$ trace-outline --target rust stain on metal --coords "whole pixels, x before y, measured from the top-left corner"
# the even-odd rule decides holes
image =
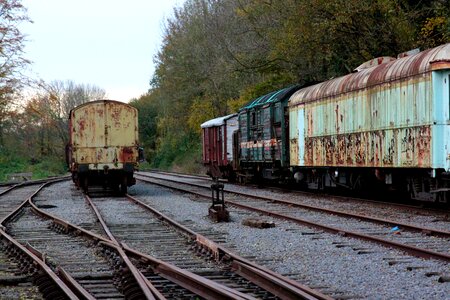
[[[421,126],[409,128],[392,130],[379,130],[375,131],[306,138],[305,165],[312,166],[361,166],[384,167],[406,167],[410,166],[427,167],[431,165],[431,126]]]
[[[354,92],[378,85],[384,85],[394,81],[420,75],[434,70],[447,68],[450,64],[448,58],[450,50],[450,43],[431,49],[426,50],[415,55],[409,56],[373,67],[356,72],[302,89],[296,92],[290,99],[290,106],[294,106],[303,103],[321,100],[330,97],[335,97],[350,92]]]
[[[71,141],[74,147],[73,153],[75,161],[81,160],[84,163],[94,164],[113,163],[118,166],[123,162],[135,162],[138,154],[136,146],[138,145],[137,113],[136,109],[126,104],[114,101],[106,101],[100,100],[87,103],[78,107],[71,112],[70,126],[73,128],[71,132]]]

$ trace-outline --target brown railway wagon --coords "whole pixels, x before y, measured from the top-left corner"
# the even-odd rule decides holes
[[[234,159],[233,146],[233,133],[238,129],[237,114],[234,114],[214,119],[201,124],[203,141],[202,146],[203,144],[203,164],[208,167],[208,174],[213,177],[219,177],[231,179],[230,176],[234,175],[233,168]]]
[[[135,184],[134,172],[137,167],[140,153],[138,134],[138,113],[137,109],[125,103],[111,100],[98,100],[83,104],[71,110],[69,118],[69,143],[66,150],[66,157],[73,180],[76,184],[87,192],[89,186],[98,185],[107,186],[117,190],[120,186],[121,192],[126,193],[127,187]]]

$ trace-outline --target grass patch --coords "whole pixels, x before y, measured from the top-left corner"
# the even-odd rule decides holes
[[[58,158],[47,157],[36,161],[31,162],[24,158],[18,158],[12,155],[0,155],[0,182],[7,182],[9,174],[22,173],[32,173],[32,179],[40,179],[49,177],[62,175],[67,173],[67,168],[64,161]]]

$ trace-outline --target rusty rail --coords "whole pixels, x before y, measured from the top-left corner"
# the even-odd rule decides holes
[[[294,222],[299,224],[317,228],[334,234],[338,234],[376,243],[392,248],[398,249],[417,257],[430,259],[429,258],[450,262],[450,255],[399,243],[387,240],[334,227],[324,225],[303,219],[292,217],[262,209],[260,209],[242,204],[232,201],[226,200],[225,202],[230,205],[244,209],[264,214],[270,216]],[[394,224],[412,230],[446,237],[450,237],[450,232],[442,231],[428,228],[422,228],[407,224],[397,223],[389,221],[389,224]],[[384,220],[347,213],[314,207],[314,209],[329,213],[340,214],[343,216],[355,218],[368,218],[367,221],[370,221],[380,223]],[[176,190],[193,194],[209,199],[209,195],[204,194],[177,187],[172,186],[144,179],[137,178],[137,179],[154,184],[170,188]],[[253,195],[248,195],[244,193],[226,191],[226,192],[248,197],[274,202],[279,202],[278,200],[265,197],[261,197]],[[197,187],[206,188],[205,186],[167,179],[158,179]],[[289,205],[294,204],[289,201],[283,201],[289,203]]]
[[[145,254],[140,253],[133,249],[129,248],[126,244],[122,244],[124,250],[132,256],[151,265],[154,270],[165,278],[170,280],[206,299],[255,299],[246,295],[210,280],[167,263]]]
[[[128,257],[123,250],[119,243],[114,236],[110,231],[105,221],[90,197],[88,195],[84,195],[86,200],[93,210],[103,229],[105,231],[109,238],[116,247],[116,249],[120,256],[123,260],[127,267],[130,271],[147,299],[166,299],[156,289],[145,277],[132,263]]]
[[[92,300],[96,299],[90,294],[79,284],[73,278],[73,277],[62,268],[58,266],[57,269],[57,274],[58,276],[74,294],[81,299]],[[28,250],[33,254],[36,256],[45,263],[46,263],[46,258],[45,254],[42,253],[27,243],[26,248]]]
[[[95,234],[80,227],[69,223],[40,209],[33,203],[32,199],[36,193],[27,200],[33,211],[42,217],[51,219],[54,223],[63,228],[67,232],[71,231],[83,235],[117,251],[122,248],[124,252],[143,261],[149,262],[149,265],[153,266],[155,271],[163,276],[185,288],[207,299],[252,299],[251,297],[207,279],[158,260],[149,256],[132,249],[125,245],[120,245],[105,237]],[[237,261],[239,258],[235,255],[222,249],[214,243],[192,232],[191,233],[197,236],[198,243],[204,247],[207,245],[214,248],[230,257],[232,257]],[[332,299],[313,290],[312,289],[310,294],[301,295],[302,291],[297,295],[291,298],[285,299]],[[291,290],[295,291],[295,287],[300,284],[263,268],[258,267],[265,272],[267,276],[275,278],[279,277],[282,281],[292,284]],[[61,281],[67,282],[72,290],[78,286],[70,277],[64,275],[64,269],[60,272]],[[81,290],[71,292],[83,298],[84,292]],[[317,298],[310,295],[317,292]],[[281,295],[279,291],[274,294]],[[247,262],[243,258],[242,262]],[[41,257],[45,260],[45,256]]]
[[[416,226],[411,224],[398,222],[386,219],[367,216],[354,213],[345,212],[337,210],[329,209],[311,205],[298,203],[298,202],[291,201],[271,198],[263,196],[259,196],[236,191],[224,190],[227,193],[254,199],[259,200],[263,200],[282,204],[300,208],[308,209],[320,212],[327,213],[349,218],[354,218],[374,223],[381,224],[386,224],[392,226],[399,226],[403,229],[407,229],[411,231],[422,232],[428,235],[450,238],[450,232],[448,231]],[[152,177],[153,178],[161,180],[165,180],[176,183],[180,183],[210,190],[209,187],[198,184],[192,183],[182,182],[175,180]],[[150,177],[152,176],[146,175],[143,177]],[[151,182],[153,183],[158,185],[158,183]]]
[[[14,216],[18,214],[23,207],[38,193],[47,185],[66,180],[69,178],[67,177],[60,177],[62,178],[55,179],[45,182],[37,188],[37,189],[29,198],[24,200],[19,206],[6,216],[2,219],[0,220],[0,224],[2,224],[13,218],[14,218]],[[24,185],[29,185],[42,182],[42,180],[38,180],[40,181],[35,181],[34,183],[24,184],[19,184],[14,186],[7,190],[7,192]],[[2,195],[1,193],[0,196]]]
[[[78,299],[74,292],[61,280],[45,262],[9,235],[4,231],[0,228],[0,235],[17,249],[18,249],[25,255],[31,259],[35,264],[53,283],[64,295],[70,299]],[[49,294],[53,291],[47,291]]]
[[[164,221],[176,227],[182,232],[196,242],[199,246],[204,248],[211,252],[217,261],[224,259],[230,259],[235,262],[236,270],[248,280],[265,289],[275,295],[283,299],[332,299],[308,287],[267,269],[263,267],[254,264],[240,257],[236,254],[210,240],[204,236],[196,233],[185,226],[179,223],[132,196],[126,195],[128,199],[146,209],[150,211]],[[256,272],[247,272],[253,270]]]
[[[21,244],[8,234],[7,234],[3,225],[9,220],[10,220],[22,210],[22,209],[32,198],[35,195],[45,186],[66,179],[58,179],[49,181],[39,186],[32,196],[25,200],[19,205],[9,214],[1,220],[0,225],[0,235],[10,244],[21,251],[25,255],[30,258],[43,274],[45,274],[60,292],[70,299],[79,299],[76,293],[79,291],[73,290],[66,285],[58,276],[45,262],[45,257],[40,253],[29,245],[26,247]],[[55,291],[50,290],[45,292],[48,294],[43,296],[51,297],[51,293]],[[17,185],[13,187],[14,189],[20,185]]]
[[[60,268],[57,268],[58,272],[53,272],[51,268],[46,265],[46,257],[36,249],[29,245],[23,246],[10,236],[5,233],[3,225],[0,226],[1,234],[11,242],[36,263],[49,277],[69,299],[94,299],[81,285],[77,284],[69,274]],[[3,224],[11,220],[27,205],[31,205],[32,210],[39,213],[39,209],[34,204],[32,200],[45,186],[66,180],[70,177],[65,176],[45,182],[36,189],[36,191],[20,204],[9,214],[1,220],[0,224]],[[29,182],[15,186],[12,188],[43,182],[43,180]],[[58,223],[62,224],[65,222],[60,222]]]
[[[84,196],[94,211],[103,228],[112,242],[116,245],[119,252],[129,268],[139,274],[141,278],[142,284],[146,284],[152,291],[157,293],[157,299],[165,299],[156,289],[131,262],[123,249],[126,249],[127,251],[132,253],[140,259],[146,261],[151,264],[156,272],[164,275],[164,277],[179,285],[204,298],[209,299],[253,299],[239,292],[233,290],[197,275],[146,255],[140,254],[124,244],[120,244],[111,232],[103,218],[90,197],[86,195]],[[135,275],[136,280],[138,280],[137,275]]]
[[[92,300],[96,299],[80,285],[74,278],[61,267],[57,267],[58,274],[62,281],[73,290],[80,299]]]
[[[91,232],[85,229],[54,216],[37,208],[34,203],[31,203],[32,208],[36,213],[45,218],[51,219],[55,223],[69,231],[71,231],[96,241],[100,244],[113,249],[117,251],[118,245],[114,243],[109,239]],[[126,253],[144,261],[151,262],[154,261],[165,267],[158,268],[157,272],[163,272],[162,274],[166,276],[170,273],[180,276],[184,272],[187,279],[194,278],[194,281],[185,280],[188,283],[183,286],[180,281],[180,285],[189,290],[190,290],[196,285],[195,281],[198,281],[196,275],[186,271],[180,272],[178,272],[179,268],[163,262],[132,249],[122,243],[121,246]],[[208,284],[205,286],[201,286],[200,289],[199,294],[208,290],[210,287],[217,286],[217,283],[211,281],[200,277]],[[224,291],[231,294],[225,299],[246,299],[246,295],[242,294],[242,297],[233,296],[233,294],[239,293],[235,291],[230,291],[230,293],[226,287],[223,287]],[[210,299],[222,299],[222,297],[211,297]],[[153,267],[154,263],[150,263]]]
[[[20,184],[15,184],[13,185],[12,185],[6,189],[2,191],[0,191],[0,196],[1,196],[20,186]]]
[[[10,187],[2,191],[0,191],[0,196],[9,192],[14,189],[19,187],[24,186],[42,183],[42,184],[51,182],[55,182],[70,179],[72,175],[64,175],[66,176],[61,176],[53,178],[44,179],[32,180],[23,182],[15,183],[8,183],[0,184],[0,186],[10,186]]]

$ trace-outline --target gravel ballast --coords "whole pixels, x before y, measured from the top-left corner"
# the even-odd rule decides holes
[[[207,216],[209,203],[190,200],[191,195],[175,193],[164,188],[148,184],[139,184],[129,189],[129,193],[145,201],[152,206],[196,231],[203,231],[212,227],[228,236],[227,246],[242,256],[254,257],[257,262],[330,295],[337,298],[404,299],[447,299],[450,294],[450,282],[438,283],[439,276],[448,276],[450,272],[448,264],[433,260],[425,260],[409,256],[401,252],[358,240],[325,233],[302,226],[266,217],[261,218],[275,222],[276,228],[258,229],[242,225],[242,221],[249,217],[257,217],[259,215],[230,208],[231,223],[213,223]],[[441,274],[428,276],[437,273]]]
[[[394,299],[449,299],[450,291],[450,282],[438,283],[439,276],[450,276],[449,264],[434,260],[425,260],[410,256],[398,251],[367,242],[322,232],[314,229],[240,210],[230,207],[231,223],[214,223],[207,217],[209,202],[199,201],[193,196],[176,192],[150,184],[139,183],[129,189],[129,193],[197,232],[206,233],[212,228],[217,232],[212,239],[219,236],[220,242],[233,251],[273,270],[319,290],[335,298]],[[93,217],[84,215],[87,213],[91,214],[89,207],[85,204],[80,192],[76,190],[71,182],[63,182],[46,189],[37,199],[39,205],[56,205],[45,209],[78,225],[91,223]],[[242,220],[252,217],[274,222],[276,226],[272,228],[260,229],[242,225]],[[115,207],[116,214],[120,216],[120,208]],[[127,218],[124,214],[118,218]],[[64,208],[64,212],[57,208]]]

